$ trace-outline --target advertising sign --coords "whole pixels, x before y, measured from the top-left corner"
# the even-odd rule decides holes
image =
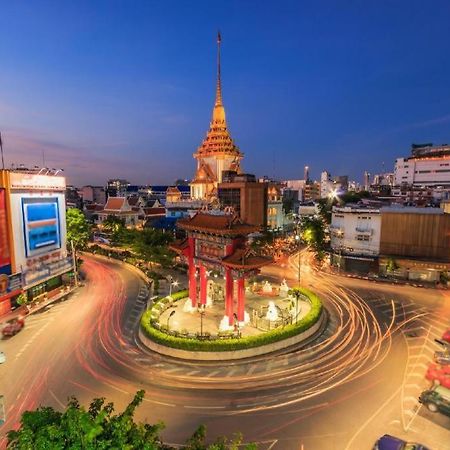
[[[12,172],[10,174],[10,188],[13,190],[19,189],[20,190],[27,190],[60,191],[64,191],[66,186],[64,177],[54,176],[50,176],[34,174],[28,174]]]
[[[21,289],[22,285],[21,274],[16,274],[8,276],[4,274],[0,274],[0,298],[5,295],[12,293],[19,293]],[[13,295],[15,294],[10,294]]]
[[[4,189],[0,189],[0,273],[7,274],[7,275],[11,273],[11,267],[10,252],[8,234],[8,230],[6,210],[6,194]]]
[[[26,256],[31,257],[57,249],[61,247],[58,199],[50,197],[48,198],[22,198],[23,225]]]

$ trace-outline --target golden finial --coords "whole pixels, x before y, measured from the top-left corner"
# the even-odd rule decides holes
[[[221,81],[221,73],[220,58],[220,54],[221,36],[220,31],[218,31],[217,36],[217,77],[216,96],[216,100],[215,105],[222,105]]]

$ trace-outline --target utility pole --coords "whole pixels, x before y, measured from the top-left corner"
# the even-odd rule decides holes
[[[71,240],[72,259],[73,262],[74,272],[75,287],[79,286],[78,285],[78,274],[76,257],[74,245],[73,240]]]

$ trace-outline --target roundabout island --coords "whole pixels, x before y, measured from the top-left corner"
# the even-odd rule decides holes
[[[290,289],[285,280],[277,284],[258,278],[259,269],[273,261],[269,258],[256,255],[247,247],[247,235],[257,231],[257,227],[246,224],[234,215],[215,215],[198,213],[192,217],[179,221],[179,227],[186,231],[187,238],[172,245],[173,249],[188,263],[189,289],[156,300],[151,308],[142,315],[139,336],[142,343],[153,351],[175,358],[205,360],[222,360],[247,358],[281,350],[299,343],[323,331],[327,317],[317,295],[305,288]]]

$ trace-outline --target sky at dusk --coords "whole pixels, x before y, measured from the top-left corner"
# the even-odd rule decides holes
[[[192,156],[207,131],[214,101],[215,88],[216,34],[219,27],[222,35],[222,79],[224,103],[231,135],[245,155],[243,167],[246,172],[286,179],[303,178],[303,165],[309,165],[314,178],[327,168],[333,175],[348,175],[361,182],[364,169],[374,173],[392,169],[396,157],[409,155],[411,142],[450,143],[450,1],[343,1],[112,1],[39,1],[25,2],[0,0],[0,128],[3,138],[6,163],[45,164],[50,167],[63,167],[70,184],[104,184],[108,178],[121,177],[137,184],[167,183],[194,176],[195,163]]]

